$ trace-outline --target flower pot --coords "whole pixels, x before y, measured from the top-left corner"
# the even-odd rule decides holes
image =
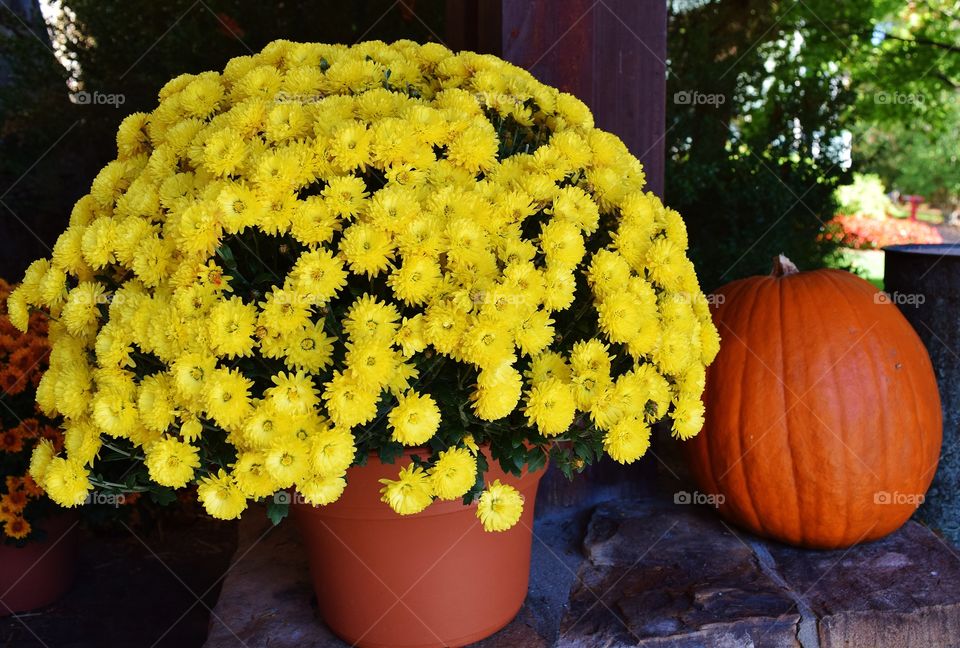
[[[77,541],[77,516],[69,512],[54,514],[38,525],[47,532],[42,540],[29,542],[21,547],[0,543],[0,617],[49,605],[65,593],[73,581],[76,569]]]
[[[461,501],[436,501],[422,513],[401,517],[380,501],[380,478],[395,479],[400,468],[410,462],[411,451],[393,465],[380,463],[375,456],[364,466],[351,467],[346,475],[349,486],[338,501],[319,508],[298,501],[292,508],[307,550],[320,613],[330,629],[350,644],[363,647],[402,648],[466,645],[495,633],[510,622],[524,602],[528,584],[535,498],[542,470],[518,478],[505,474],[494,461],[485,477],[488,482],[498,479],[519,489],[526,501],[520,522],[501,533],[485,532],[476,515],[477,505],[464,506]]]

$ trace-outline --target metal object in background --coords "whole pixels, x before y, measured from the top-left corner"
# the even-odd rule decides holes
[[[943,441],[940,464],[933,483],[919,512],[919,516],[932,527],[940,531],[954,543],[960,543],[960,439],[960,244],[938,244],[934,245],[901,245],[885,247],[885,290],[890,299],[895,303],[917,332],[928,350],[934,367],[943,407]]]

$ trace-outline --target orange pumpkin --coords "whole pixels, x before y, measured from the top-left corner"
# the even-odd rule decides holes
[[[838,548],[882,537],[900,527],[920,504],[936,471],[942,438],[940,401],[931,362],[920,339],[894,304],[869,283],[845,271],[831,270],[800,272],[783,256],[776,258],[773,276],[758,276],[736,281],[720,289],[712,313],[723,341],[719,354],[708,371],[705,396],[706,420],[702,433],[684,445],[694,477],[703,492],[718,495],[719,512],[727,519],[759,535],[810,548]]]

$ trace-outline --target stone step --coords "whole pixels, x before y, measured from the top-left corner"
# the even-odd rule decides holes
[[[886,539],[841,551],[806,551],[760,540],[724,524],[710,508],[673,504],[666,498],[648,498],[640,501],[601,503],[592,513],[555,511],[536,520],[530,590],[522,611],[506,629],[477,645],[486,648],[522,647],[609,648],[632,646],[664,648],[841,648],[960,648],[960,556],[955,548],[920,524],[911,522]],[[239,548],[212,616],[207,647],[323,648],[345,646],[317,620],[304,553],[292,523],[271,528],[260,511],[251,510],[241,523]]]

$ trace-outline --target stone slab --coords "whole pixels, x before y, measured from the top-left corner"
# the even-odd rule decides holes
[[[909,522],[900,531],[880,541],[857,546],[851,550],[812,552],[774,544],[770,544],[770,553],[784,579],[803,596],[818,619],[820,646],[824,648],[930,648],[952,648],[960,646],[960,552],[947,541],[917,522]]]
[[[842,551],[805,551],[754,538],[723,523],[711,508],[672,504],[669,497],[653,497],[627,502],[605,502],[592,511],[554,509],[536,521],[529,594],[518,617],[500,633],[476,645],[485,648],[614,648],[630,646],[652,648],[960,648],[960,555],[954,547],[914,521],[886,539]],[[304,554],[292,523],[271,528],[260,511],[252,510],[241,522],[238,549],[213,615],[206,648],[248,647],[295,648],[339,648],[344,646],[317,617]]]
[[[654,501],[639,503],[611,503],[600,506],[592,518],[584,543],[585,559],[570,595],[569,608],[562,622],[558,646],[566,648],[637,646],[740,646],[761,645],[780,648],[799,646],[795,632],[800,619],[793,599],[761,569],[749,544],[719,523],[712,512]]]
[[[274,529],[261,509],[253,508],[245,513],[239,525],[239,539],[237,553],[224,581],[219,599],[211,616],[209,636],[203,648],[233,648],[237,646],[281,648],[340,648],[348,646],[330,632],[318,617],[304,550],[292,520],[286,520]],[[535,524],[531,561],[531,575],[528,596],[519,614],[506,628],[474,646],[481,648],[547,647],[554,644],[569,590],[582,560],[580,544],[589,517],[586,512],[568,514],[550,514],[538,517]]]

